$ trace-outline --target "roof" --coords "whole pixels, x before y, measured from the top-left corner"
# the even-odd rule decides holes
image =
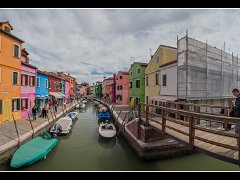
[[[47,76],[51,76],[54,77],[58,79],[62,79],[62,78],[58,76],[53,72],[49,72],[43,71],[49,75]]]
[[[38,70],[37,69],[37,73],[42,74],[47,76],[49,75],[45,72]]]
[[[133,64],[131,64],[131,66],[129,70],[131,69],[134,64],[140,64],[138,65],[147,67],[148,63],[138,62],[133,62]]]
[[[177,60],[175,60],[170,62],[169,62],[160,66],[161,67],[167,66],[168,65],[173,64],[177,62]]]
[[[122,71],[118,71],[118,73],[120,73],[124,74],[129,75],[129,72]]]
[[[23,43],[24,43],[24,41],[17,37],[9,33],[8,33],[5,31],[1,29],[0,28],[0,32],[4,33],[4,34],[9,36]]]
[[[24,51],[28,56],[29,54],[25,48],[23,48],[22,51]]]
[[[10,27],[12,31],[13,29],[13,28],[9,22],[10,21],[6,21],[4,22],[0,22],[0,25],[4,23],[7,23]]]
[[[21,62],[22,64],[35,69],[39,69],[38,68],[30,64],[23,62]]]

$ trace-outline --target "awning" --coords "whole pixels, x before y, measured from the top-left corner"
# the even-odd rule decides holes
[[[40,98],[40,95],[36,95],[36,98]]]
[[[46,97],[44,95],[40,95],[42,96],[40,97],[44,99]]]
[[[67,96],[59,92],[58,94],[59,94],[63,97]]]
[[[58,98],[61,99],[62,99],[62,96],[57,92],[49,92],[49,95],[53,96],[58,99]]]
[[[173,101],[177,100],[177,96],[171,96],[163,95],[159,95],[161,96],[157,96],[149,97],[149,100],[162,101],[166,102],[169,101]]]
[[[47,98],[49,98],[49,96],[47,95],[44,96]]]

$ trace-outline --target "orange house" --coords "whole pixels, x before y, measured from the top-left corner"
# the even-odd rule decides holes
[[[12,120],[14,115],[15,120],[19,120],[21,117],[20,105],[21,89],[20,79],[21,67],[21,55],[22,43],[25,42],[12,34],[13,27],[8,22],[0,22],[0,124],[5,121]]]

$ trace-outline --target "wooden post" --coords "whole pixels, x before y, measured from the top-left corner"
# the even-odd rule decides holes
[[[12,119],[13,117],[14,124],[16,131],[18,139],[18,146],[20,147],[21,146],[21,142],[19,136],[19,132],[18,131],[16,122],[12,113]]]
[[[146,125],[149,126],[149,120],[148,115],[149,117],[149,106],[147,104],[146,109]]]
[[[194,112],[200,113],[200,106],[194,106]],[[196,118],[196,122],[195,120],[196,124],[200,124],[200,119],[198,118]]]
[[[30,119],[30,116],[28,112],[28,116],[29,120],[32,130],[33,134],[32,135],[32,140],[33,138],[34,136],[35,138],[35,134],[34,129],[32,123]]]
[[[166,111],[162,109],[162,130],[165,135],[166,132]]]
[[[194,128],[194,121],[193,117],[188,117],[189,121],[189,149],[192,150],[193,150],[194,144],[195,129]]]
[[[141,104],[139,104],[138,107],[138,112],[139,122],[141,122]]]

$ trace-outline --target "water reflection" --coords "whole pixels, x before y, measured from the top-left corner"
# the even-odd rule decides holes
[[[98,140],[98,142],[101,147],[105,149],[109,149],[113,148],[116,144],[116,137],[112,138],[106,138],[102,137],[99,133]]]

